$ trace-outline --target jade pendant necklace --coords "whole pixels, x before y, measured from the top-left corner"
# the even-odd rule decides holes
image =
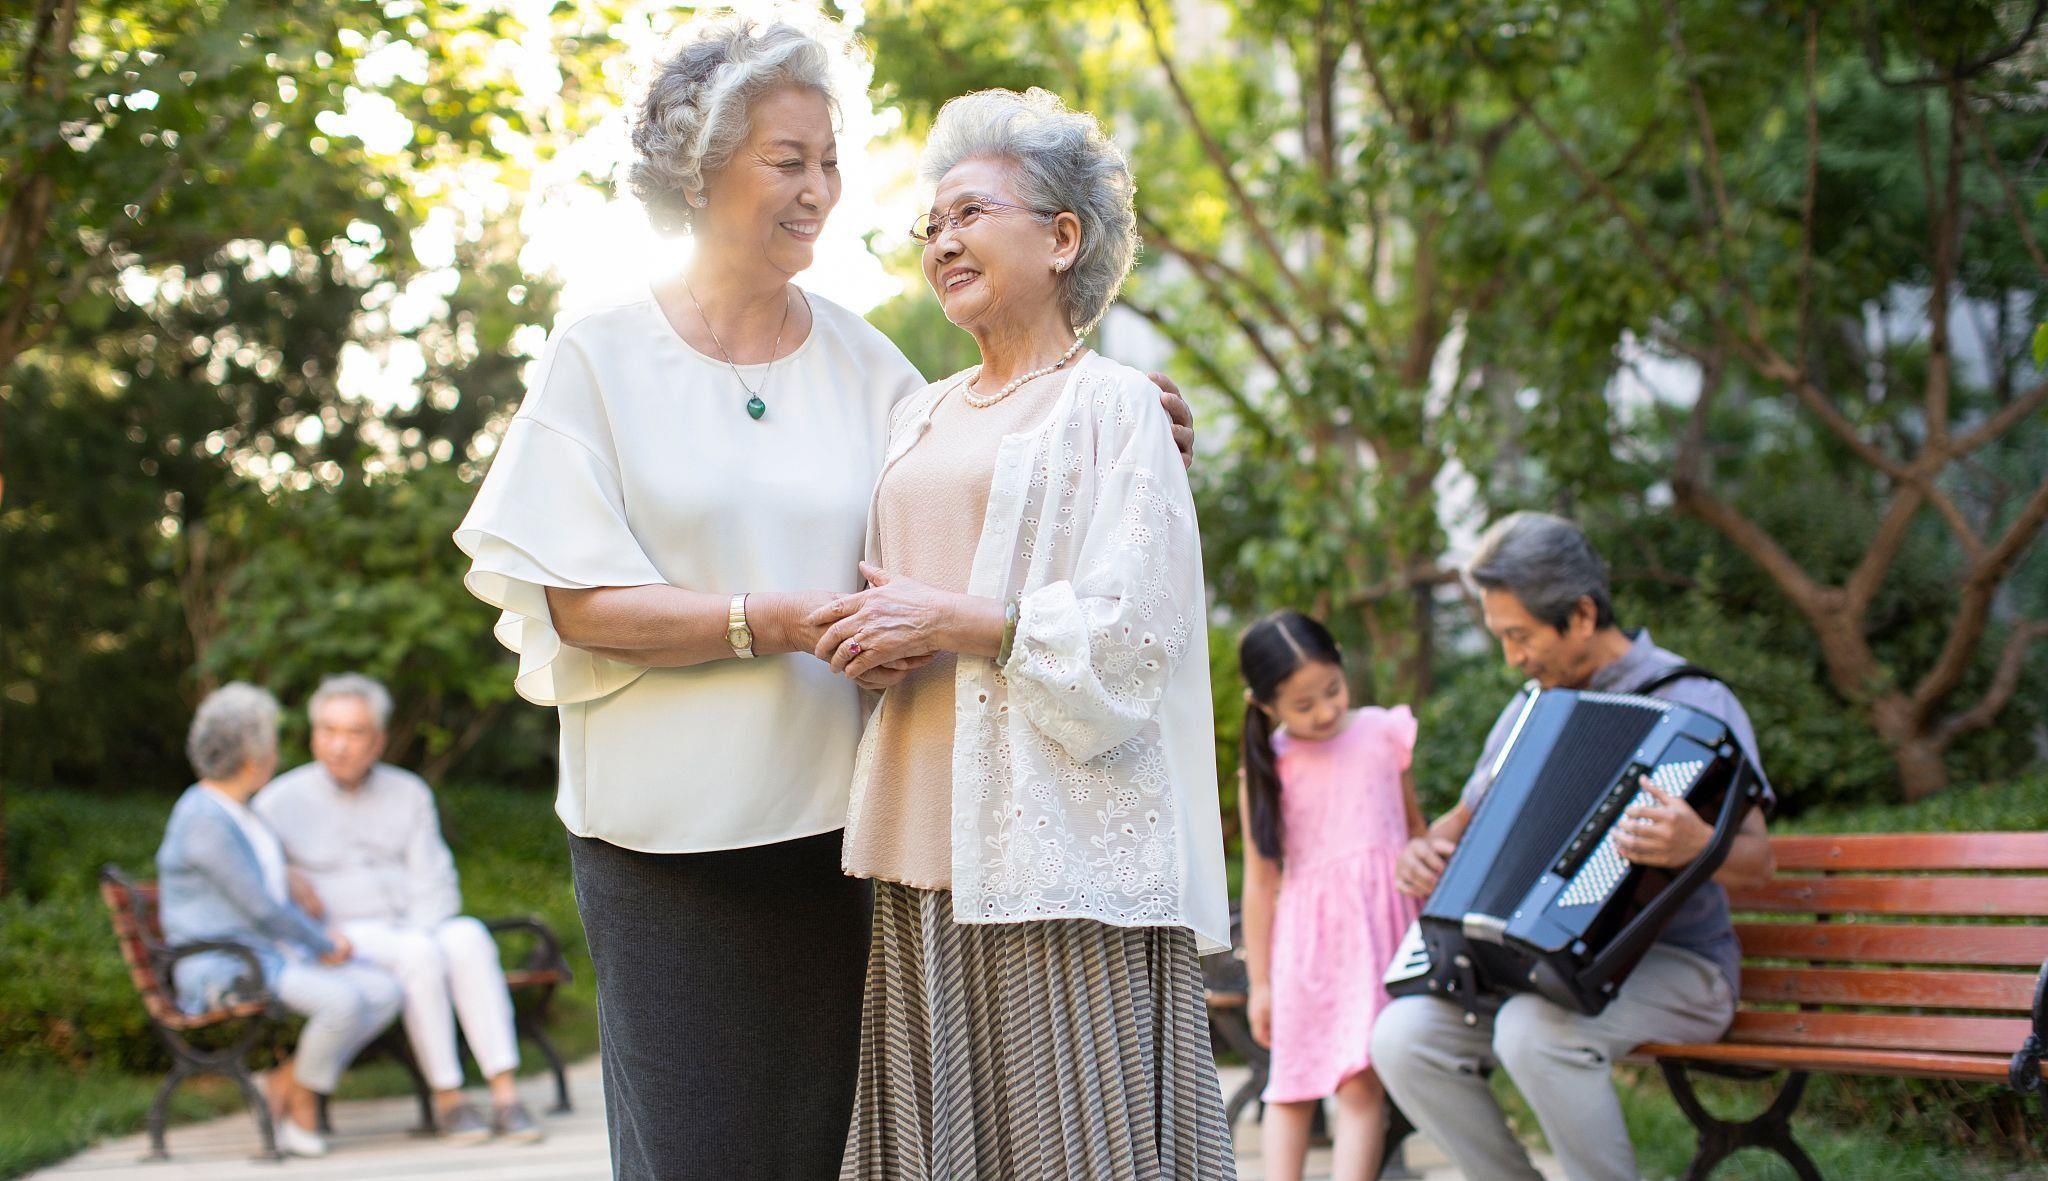
[[[758,387],[749,387],[725,347],[717,336],[687,280],[683,278],[683,285],[693,305],[723,359],[744,391],[749,395],[745,408],[750,417],[757,421],[763,418],[768,408],[761,395],[765,390],[780,352],[780,342],[786,329],[790,312],[790,303],[785,289],[784,314],[771,349],[771,356]]]

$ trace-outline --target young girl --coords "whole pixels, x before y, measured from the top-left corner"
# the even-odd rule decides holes
[[[1300,1181],[1315,1106],[1326,1096],[1337,1096],[1334,1181],[1369,1181],[1380,1163],[1386,1126],[1385,1091],[1370,1068],[1368,1050],[1373,1020],[1388,1000],[1381,977],[1417,909],[1394,885],[1395,858],[1424,824],[1409,775],[1417,725],[1408,707],[1351,709],[1339,649],[1325,626],[1298,612],[1282,611],[1253,624],[1240,639],[1240,665],[1247,687],[1241,803],[1246,835],[1242,914],[1250,982],[1249,1013],[1255,1038],[1273,1050],[1262,1136],[1266,1181]]]

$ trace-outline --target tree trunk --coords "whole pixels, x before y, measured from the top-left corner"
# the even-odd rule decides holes
[[[1904,694],[1892,692],[1871,703],[1869,713],[1873,726],[1891,754],[1899,775],[1901,794],[1905,801],[1911,802],[1939,793],[1950,784],[1944,757],[1950,742],[1940,731],[1914,715],[1910,699]]]

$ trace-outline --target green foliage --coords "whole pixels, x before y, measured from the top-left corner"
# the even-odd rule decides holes
[[[496,40],[522,32],[506,15],[465,6],[402,4],[313,7],[202,0],[140,7],[63,1],[0,14],[0,152],[12,191],[49,209],[0,224],[0,257],[23,268],[0,279],[0,435],[8,443],[0,531],[10,576],[0,584],[0,763],[22,781],[110,785],[179,778],[182,723],[213,667],[251,655],[209,656],[225,599],[259,495],[327,493],[362,477],[463,461],[475,436],[517,396],[528,326],[547,321],[553,292],[518,268],[517,196],[536,157],[588,122],[593,90],[547,99],[522,92]],[[420,686],[424,759],[463,744],[467,722],[455,685]],[[378,390],[385,403],[343,391],[345,361],[416,355],[421,372],[413,390]],[[616,46],[594,38],[576,43],[558,63],[566,75],[589,82]],[[452,633],[392,637],[424,652],[468,642]],[[548,18],[565,29],[613,14],[603,5]],[[393,494],[380,509],[444,508]],[[392,522],[394,537],[442,521]],[[487,207],[446,201],[457,186]],[[473,659],[449,670],[467,681]]]
[[[978,363],[979,353],[972,337],[947,319],[943,310],[920,279],[915,287],[875,307],[866,317],[875,327],[887,335],[928,380],[939,380]]]
[[[497,614],[468,593],[461,582],[467,561],[449,539],[476,491],[453,464],[442,463],[397,476],[265,497],[248,492],[232,510],[216,514],[215,536],[247,556],[224,585],[219,637],[206,651],[200,670],[216,680],[256,679],[293,706],[303,702],[322,677],[343,669],[369,673],[391,687],[397,707],[392,720],[390,758],[438,778],[487,733],[495,735],[490,753],[496,765],[531,769],[546,764],[551,741],[544,712],[505,710],[513,700],[510,659],[496,644],[485,641]],[[303,738],[306,718],[294,708],[287,730],[294,739]]]
[[[1819,833],[1985,831],[2028,832],[2048,831],[2048,772],[2037,771],[2008,781],[1960,787],[1911,804],[1867,804],[1817,810],[1774,824],[1775,831]]]

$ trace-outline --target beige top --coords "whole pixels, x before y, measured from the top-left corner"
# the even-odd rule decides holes
[[[933,413],[930,429],[884,473],[876,492],[875,515],[882,569],[944,590],[964,594],[982,532],[999,448],[1006,435],[1028,431],[1042,424],[1058,399],[1069,371],[1063,369],[1053,376],[1035,379],[992,407],[970,407],[956,389],[948,391]],[[956,658],[944,653],[883,694],[872,727],[873,778],[843,857],[847,872],[928,889],[951,888],[951,814]]]

